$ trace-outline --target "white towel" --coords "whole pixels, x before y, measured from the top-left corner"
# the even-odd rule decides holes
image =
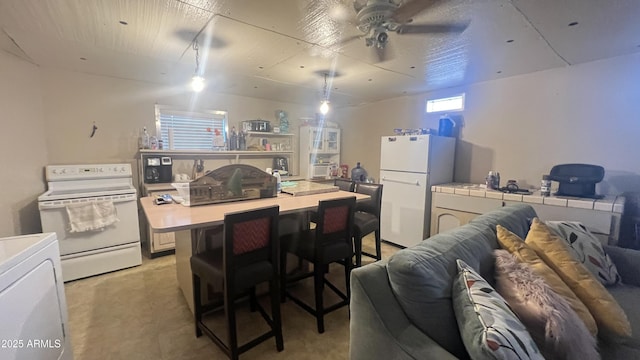
[[[67,205],[66,208],[69,218],[70,232],[82,232],[96,230],[101,230],[110,225],[119,221],[115,207],[112,201],[97,201],[95,202],[89,202]]]

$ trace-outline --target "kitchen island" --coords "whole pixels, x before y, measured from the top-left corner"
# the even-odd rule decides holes
[[[448,183],[431,187],[432,196],[431,235],[439,233],[467,223],[476,216],[509,204],[523,202],[531,205],[542,220],[580,221],[605,244],[613,245],[617,244],[620,230],[620,223],[624,207],[625,198],[621,196],[610,195],[599,199],[559,196],[542,197],[539,191],[534,191],[529,195],[513,193],[504,193],[500,191],[487,189],[484,185],[463,183]]]
[[[205,230],[223,226],[225,214],[229,213],[247,211],[270,206],[278,205],[280,215],[295,214],[317,209],[319,201],[330,200],[349,197],[356,197],[356,201],[369,199],[369,195],[342,191],[333,191],[331,192],[301,196],[294,196],[287,194],[280,194],[276,197],[188,207],[178,204],[155,205],[153,197],[144,197],[140,199],[140,204],[147,218],[151,230],[160,233],[175,232],[176,252],[176,269],[178,283],[192,312],[193,310],[193,300],[192,275],[190,267],[190,255],[206,250]]]

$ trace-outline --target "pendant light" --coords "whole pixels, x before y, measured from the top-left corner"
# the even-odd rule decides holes
[[[196,39],[193,43],[192,46],[195,51],[195,56],[196,66],[194,74],[192,78],[191,85],[193,92],[199,92],[203,90],[205,86],[205,82],[204,78],[200,75],[199,56],[199,47]]]
[[[322,115],[326,115],[328,113],[329,109],[329,105],[327,89],[327,73],[325,73],[324,76],[323,98],[321,102],[319,110]]]

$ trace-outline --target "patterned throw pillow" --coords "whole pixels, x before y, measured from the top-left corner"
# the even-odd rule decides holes
[[[600,356],[597,350],[597,343],[583,322],[571,307],[566,299],[554,292],[541,276],[536,274],[528,264],[519,262],[514,255],[505,250],[495,250],[496,289],[504,298],[526,327],[546,359],[569,360],[599,360]]]
[[[632,331],[630,323],[624,311],[613,297],[594,275],[589,272],[578,260],[574,259],[566,242],[557,235],[542,222],[535,217],[525,241],[562,279],[590,311],[597,323],[599,335],[607,340],[622,337],[630,337]]]
[[[605,285],[614,285],[619,283],[621,279],[616,267],[610,258],[605,252],[599,239],[594,235],[580,222],[558,221],[545,221],[546,225],[567,241],[570,248],[575,259],[579,261],[595,276]]]
[[[519,320],[502,297],[478,274],[463,261],[457,259],[458,275],[454,280],[452,292],[454,309],[457,321],[465,347],[472,359],[478,360],[489,359],[516,359],[520,360],[533,359],[544,359],[525,327]]]

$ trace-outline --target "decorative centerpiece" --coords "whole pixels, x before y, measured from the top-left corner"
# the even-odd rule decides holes
[[[281,110],[276,110],[275,115],[276,113],[276,119],[280,121],[279,122],[280,126],[279,127],[280,133],[288,133],[289,131],[289,124],[288,115],[285,111]]]
[[[197,179],[188,183],[172,184],[178,191],[180,196],[184,198],[183,205],[189,206],[220,203],[225,202],[272,197],[277,196],[277,179],[273,176],[260,169],[253,166],[241,164],[233,164],[224,166],[209,172]]]

